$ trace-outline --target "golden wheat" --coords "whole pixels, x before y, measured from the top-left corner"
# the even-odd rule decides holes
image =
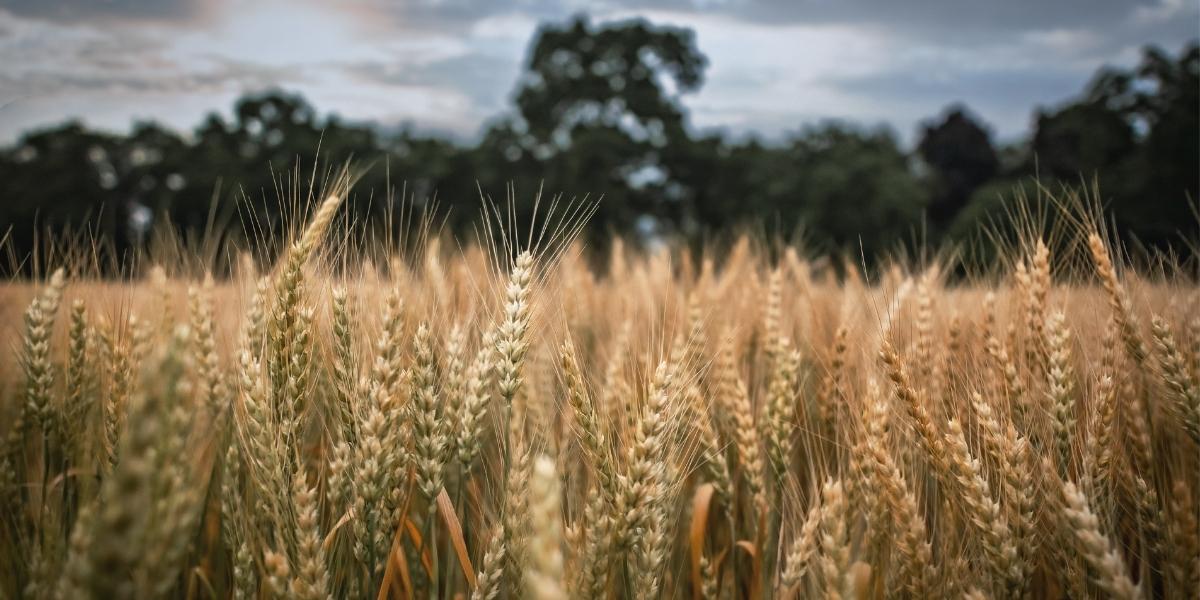
[[[217,276],[159,264],[127,283],[89,279],[68,263],[37,284],[13,282],[0,287],[2,306],[14,306],[3,333],[12,359],[0,364],[0,597],[11,598],[703,598],[922,598],[1193,597],[1200,582],[1200,319],[1190,262],[1140,273],[1087,205],[1062,200],[1064,230],[1038,232],[1008,249],[1011,271],[964,278],[951,260],[883,265],[879,277],[804,259],[803,253],[745,237],[703,249],[637,253],[617,240],[606,266],[590,267],[570,221],[549,236],[495,230],[478,246],[429,235],[411,252],[324,242],[342,236],[340,193],[327,197],[270,266],[241,255],[234,265],[209,264]]]

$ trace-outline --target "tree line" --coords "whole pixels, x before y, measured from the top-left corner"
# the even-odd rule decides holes
[[[1078,96],[1035,114],[1029,139],[998,147],[985,124],[966,107],[955,104],[922,125],[915,148],[907,152],[890,129],[832,121],[804,127],[776,143],[691,130],[680,98],[701,88],[707,61],[690,30],[637,20],[597,25],[580,16],[564,23],[544,25],[535,35],[524,72],[516,83],[513,109],[491,121],[476,143],[465,144],[404,128],[395,132],[322,114],[299,95],[278,90],[249,94],[236,101],[231,119],[214,112],[186,135],[152,122],[137,123],[126,135],[97,131],[74,121],[28,133],[0,152],[0,233],[17,268],[44,241],[83,231],[103,238],[117,257],[146,246],[148,230],[170,226],[184,239],[199,236],[215,222],[234,225],[253,214],[253,244],[271,239],[291,208],[278,191],[291,171],[328,173],[352,156],[357,167],[351,210],[364,217],[404,198],[419,207],[437,203],[451,232],[465,233],[477,216],[481,193],[503,197],[511,184],[520,211],[530,211],[535,193],[604,197],[587,229],[598,244],[615,233],[636,240],[665,239],[699,243],[740,223],[788,236],[799,233],[814,254],[864,254],[868,260],[913,245],[969,240],[981,223],[1002,214],[1019,191],[1094,181],[1122,236],[1154,250],[1177,246],[1197,228],[1194,204],[1200,179],[1200,46],[1194,40],[1176,55],[1149,46],[1134,69],[1102,68]]]

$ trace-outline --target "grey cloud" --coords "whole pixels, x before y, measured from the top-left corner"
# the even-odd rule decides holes
[[[558,22],[583,11],[599,16],[650,11],[684,15],[703,15],[764,25],[835,25],[887,39],[887,47],[926,53],[924,59],[897,59],[884,73],[821,82],[844,93],[879,104],[878,114],[901,127],[905,136],[915,114],[931,115],[951,101],[963,100],[1004,131],[1024,128],[1033,105],[1057,102],[1079,92],[1091,73],[1104,62],[1129,59],[1131,49],[1155,43],[1174,53],[1188,40],[1196,38],[1200,7],[1195,0],[1181,0],[1174,15],[1162,9],[1166,4],[1149,0],[907,0],[604,0],[600,3],[577,0],[309,0],[327,2],[330,8],[372,24],[374,35],[403,35],[407,32],[429,32],[451,38],[470,38],[472,28],[488,17],[512,15],[543,22]],[[191,65],[172,64],[162,48],[164,26],[195,25],[216,6],[237,10],[223,0],[0,0],[0,54],[7,64],[0,68],[0,102],[11,93],[23,96],[116,91],[151,93],[250,89],[316,80],[320,72],[337,71],[385,86],[421,86],[466,95],[477,114],[495,114],[507,108],[523,57],[474,47],[465,55],[416,66],[409,60],[311,64],[284,71],[207,55]],[[693,117],[714,124],[728,118],[741,123],[732,129],[777,132],[823,116],[789,113],[736,115],[738,106],[707,110],[697,104]],[[764,87],[765,72],[726,75],[725,83],[750,96]],[[1036,37],[1059,31],[1084,34],[1055,44]],[[1020,65],[1004,63],[1006,47],[1025,59]],[[141,35],[156,27],[155,36]],[[705,39],[696,40],[705,52]]]
[[[228,90],[254,89],[278,85],[297,83],[302,80],[287,70],[268,68],[248,63],[224,61],[205,71],[164,73],[160,72],[48,72],[38,71],[19,73],[0,72],[0,88],[17,92],[19,96],[34,99],[38,97],[77,93],[131,92],[136,93],[197,93]]]
[[[508,107],[509,94],[519,74],[520,63],[518,57],[504,57],[473,53],[420,65],[411,65],[374,61],[345,65],[344,71],[359,79],[385,85],[446,87],[454,89],[466,95],[475,107],[484,112],[497,112]]]
[[[1200,36],[1200,3],[1188,0],[901,0],[607,0],[599,2],[564,0],[419,0],[396,2],[386,0],[359,0],[359,6],[367,6],[372,19],[392,19],[400,28],[421,28],[460,33],[485,18],[513,13],[543,21],[560,22],[574,14],[655,11],[682,14],[718,16],[726,19],[768,25],[817,25],[855,27],[866,36],[881,36],[906,44],[969,51],[991,46],[1029,44],[1028,37],[1063,32],[1086,33],[1086,38],[1056,49],[1054,60],[1078,60],[1096,66],[1144,45],[1160,45],[1174,52],[1185,43]],[[697,42],[704,52],[703,38]]]
[[[22,17],[64,22],[117,21],[186,21],[204,12],[206,4],[203,0],[0,0],[0,8]]]
[[[716,13],[733,19],[769,25],[818,25],[849,26],[863,29],[865,33],[964,49],[1018,42],[1026,35],[1058,31],[1080,31],[1092,34],[1091,46],[1079,50],[1095,60],[1106,58],[1129,47],[1156,44],[1173,48],[1200,35],[1200,5],[1193,0],[1171,1],[1165,4],[1163,0],[913,0],[751,0],[708,3],[685,0],[653,0],[665,9],[694,13]]]
[[[736,124],[726,124],[728,115],[719,110],[714,111],[702,106],[698,106],[693,109],[691,116],[692,128],[702,135],[721,134],[739,141],[754,139],[771,142],[785,140],[800,132],[804,127],[824,123],[843,121],[827,113],[818,113],[802,111],[756,111],[747,115],[740,115]],[[884,121],[855,120],[847,122],[870,129],[884,127],[894,133]]]
[[[572,10],[567,5],[571,0],[358,0],[317,0],[328,6],[357,17],[372,26],[379,26],[381,22],[388,23],[401,30],[430,31],[451,34],[464,34],[476,23],[487,18],[501,15],[518,14],[541,21],[554,21],[583,10]]]
[[[744,14],[751,18],[771,22],[796,22],[872,24],[890,27],[928,29],[951,37],[976,33],[982,30],[998,31],[1033,30],[1067,27],[1072,28],[1086,28],[1116,24],[1130,17],[1139,6],[1154,6],[1160,3],[1153,0],[1058,0],[1051,2],[1040,0],[912,0],[901,2],[886,0],[759,0],[727,5],[730,12]]]
[[[0,37],[0,54],[6,57],[6,64],[0,70],[0,98],[20,97],[32,102],[40,97],[68,94],[109,93],[194,93],[255,88],[299,81],[299,73],[215,54],[187,57],[188,64],[182,64],[170,52],[171,37],[145,28],[109,24],[85,26],[44,22],[18,17],[0,10],[0,28],[8,33]]]
[[[1069,101],[1081,93],[1094,73],[1085,72],[1048,68],[1040,71],[1020,70],[995,70],[965,71],[934,76],[917,69],[908,69],[859,77],[831,80],[826,82],[846,94],[877,103],[879,114],[892,114],[893,122],[901,126],[901,137],[916,135],[922,121],[935,117],[942,109],[959,104],[965,105],[992,127],[993,133],[1000,139],[1011,139],[1024,133],[1037,109],[1054,107]],[[910,127],[904,127],[904,114],[909,116]]]
[[[1057,103],[1079,93],[1091,74],[1056,70],[1032,71],[971,71],[935,76],[915,70],[905,70],[851,78],[836,79],[828,82],[841,90],[862,96],[878,98],[880,102],[913,102],[933,107],[939,102],[949,102],[969,96],[987,98],[991,103],[1031,106],[1039,102]]]
[[[392,14],[398,22],[457,27],[497,14],[518,13],[542,19],[559,19],[575,13],[626,10],[634,11],[655,10],[702,14],[717,14],[740,20],[772,24],[831,24],[876,25],[890,29],[929,32],[948,38],[973,36],[988,32],[1000,35],[1021,31],[1067,28],[1118,28],[1127,25],[1139,15],[1159,11],[1164,20],[1183,24],[1196,34],[1196,16],[1200,14],[1200,7],[1189,0],[1176,4],[1176,0],[1035,0],[725,0],[611,0],[590,3],[567,0],[422,0],[399,2],[384,0],[361,0],[358,5],[369,7],[373,14]]]

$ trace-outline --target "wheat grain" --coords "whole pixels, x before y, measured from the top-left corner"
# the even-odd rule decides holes
[[[530,484],[530,507],[534,532],[530,544],[530,568],[527,574],[527,586],[532,598],[539,600],[565,600],[566,594],[562,584],[563,574],[561,515],[559,504],[560,488],[553,461],[543,456],[534,462]]]
[[[1177,347],[1170,327],[1165,320],[1156,315],[1152,320],[1152,328],[1162,380],[1166,385],[1175,410],[1179,415],[1185,429],[1196,443],[1200,445],[1200,383],[1188,367]]]
[[[1200,584],[1196,494],[1200,327],[1194,283],[1168,269],[1151,276],[1116,263],[1117,242],[1069,224],[1046,241],[1031,237],[996,278],[964,278],[937,260],[918,272],[900,261],[882,265],[882,284],[806,259],[794,248],[768,248],[742,236],[724,257],[711,245],[699,259],[673,250],[654,255],[617,247],[608,273],[593,273],[579,250],[533,239],[505,265],[491,264],[487,248],[468,245],[458,257],[437,236],[377,247],[347,235],[326,254],[318,249],[333,227],[342,201],[332,197],[260,277],[249,255],[151,268],[148,284],[64,278],[87,269],[71,264],[40,286],[7,284],[28,311],[9,327],[12,360],[0,364],[5,444],[0,460],[0,597],[302,597],[554,598],[943,597],[1185,597]],[[1097,285],[1080,280],[1073,260],[1053,264],[1050,247],[1071,248],[1085,242],[1099,276]],[[212,265],[213,277],[191,281],[166,272],[197,272],[190,264]],[[518,243],[508,236],[495,240],[494,255]]]
[[[1074,483],[1067,481],[1062,484],[1062,492],[1065,503],[1062,510],[1066,525],[1072,532],[1081,554],[1088,564],[1093,578],[1097,585],[1114,598],[1129,599],[1142,598],[1141,589],[1130,580],[1125,562],[1112,546],[1108,537],[1101,531],[1098,520],[1092,511],[1087,497]]]

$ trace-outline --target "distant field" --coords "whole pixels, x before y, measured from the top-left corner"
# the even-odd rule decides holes
[[[870,279],[813,267],[799,252],[746,238],[705,258],[615,250],[602,270],[589,269],[570,234],[526,249],[492,236],[490,248],[430,242],[420,255],[385,257],[360,267],[332,269],[326,230],[341,206],[334,196],[269,271],[245,262],[221,283],[150,268],[134,285],[73,278],[61,270],[44,282],[0,284],[0,335],[10,358],[1,363],[0,597],[125,598],[408,598],[858,598],[1193,598],[1200,581],[1200,290],[1185,276],[1146,276],[1126,267],[1099,214],[1083,214],[1068,231],[1029,235],[1007,251],[999,277],[958,283],[944,262],[886,267]]]

